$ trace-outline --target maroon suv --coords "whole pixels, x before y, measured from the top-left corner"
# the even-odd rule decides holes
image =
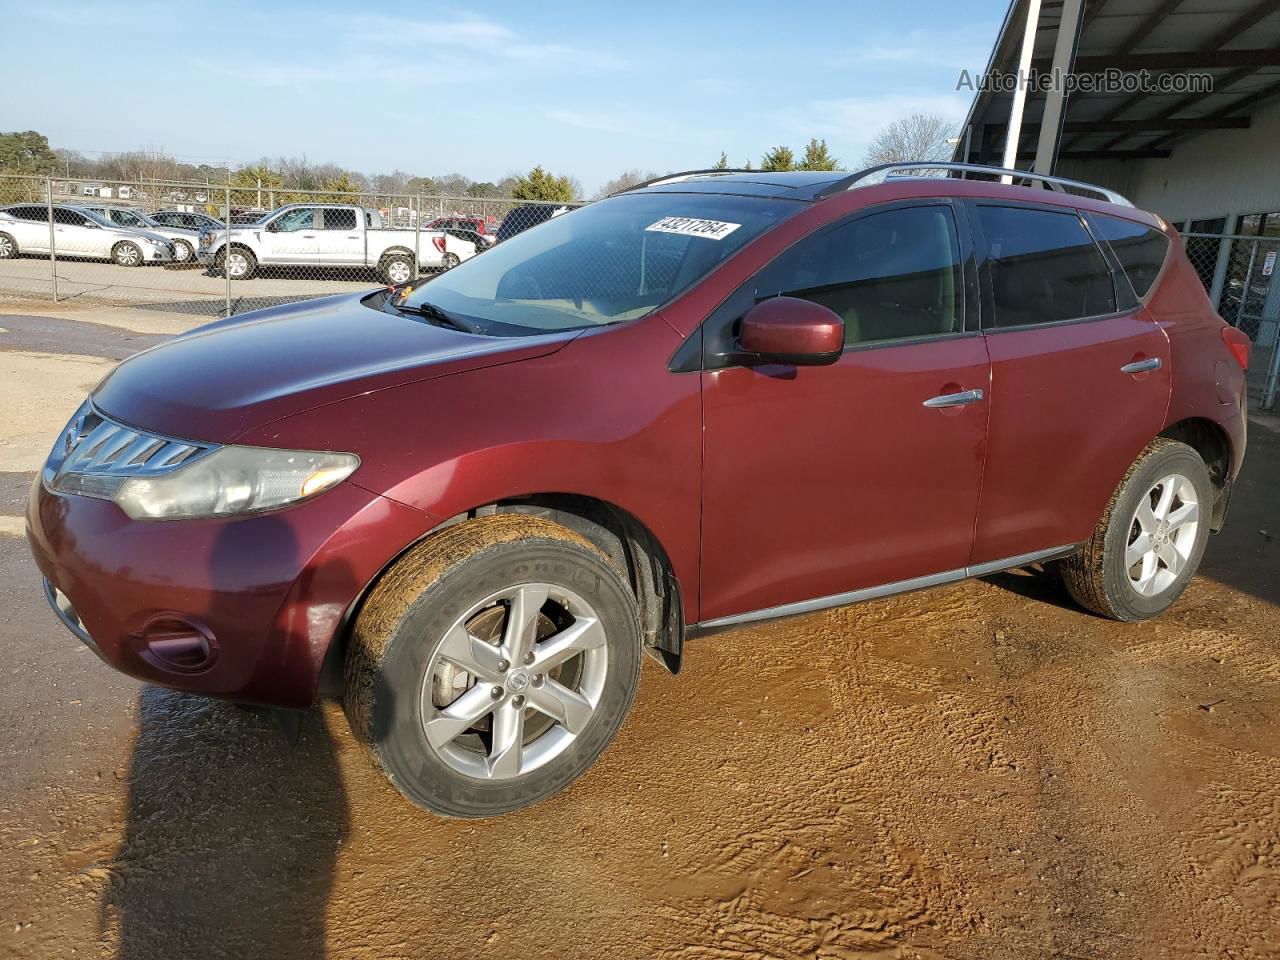
[[[1218,319],[1169,224],[1098,188],[1021,174],[1025,186],[996,182],[987,168],[916,177],[900,175],[718,172],[671,176],[554,218],[425,283],[274,308],[212,324],[124,362],[95,389],[58,440],[30,495],[27,532],[51,602],[65,624],[112,666],[147,681],[251,703],[304,708],[338,675],[350,723],[392,782],[415,803],[444,814],[474,818],[516,809],[558,791],[586,770],[617,732],[635,693],[644,650],[678,670],[684,641],[695,634],[1049,561],[1084,608],[1125,621],[1157,616],[1183,592],[1224,512],[1245,449],[1247,338]]]

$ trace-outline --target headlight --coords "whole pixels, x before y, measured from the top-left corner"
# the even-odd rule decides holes
[[[111,499],[133,519],[174,519],[254,513],[281,507],[321,493],[345,479],[359,466],[360,460],[354,454],[227,446],[172,472],[158,476],[137,476],[126,479]]]

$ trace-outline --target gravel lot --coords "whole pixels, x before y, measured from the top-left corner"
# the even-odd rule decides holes
[[[332,705],[310,713],[292,743],[257,714],[137,684],[106,669],[46,611],[17,519],[27,487],[57,429],[111,362],[193,323],[167,310],[0,304],[0,716],[0,919],[0,957],[241,958],[646,958],[720,960],[755,958],[1259,958],[1280,956],[1280,433],[1274,417],[1251,422],[1250,452],[1226,532],[1212,540],[1202,573],[1171,613],[1151,624],[1119,625],[1080,612],[1051,580],[1031,570],[720,635],[694,644],[678,679],[647,663],[635,712],[596,769],[552,802],[493,822],[446,822],[411,809],[372,770]]]

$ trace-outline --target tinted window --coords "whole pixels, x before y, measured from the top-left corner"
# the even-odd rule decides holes
[[[977,211],[987,248],[995,310],[994,326],[1003,327],[1050,323],[1112,313],[1116,308],[1114,288],[1107,262],[1076,214],[1015,207],[977,206]]]
[[[10,212],[15,218],[30,221],[47,221],[48,217],[47,208],[32,206],[22,206],[10,210]]]
[[[1100,235],[1108,242],[1128,277],[1138,298],[1144,297],[1154,282],[1162,266],[1169,248],[1169,242],[1166,236],[1158,230],[1118,218],[1094,214],[1093,219]]]
[[[803,298],[824,305],[844,318],[846,345],[958,332],[963,329],[962,287],[957,235],[951,208],[939,205],[888,211],[864,217],[797,242],[757,276],[756,301],[779,295]]]
[[[63,208],[54,207],[54,217],[55,223],[63,225],[82,226],[88,222],[88,218],[82,214]]]
[[[323,228],[327,230],[355,230],[357,223],[355,210],[344,209],[325,209],[323,220]]]

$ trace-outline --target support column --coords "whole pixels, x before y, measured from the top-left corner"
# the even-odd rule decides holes
[[[1016,169],[1017,157],[1029,76],[1033,54],[1041,4],[1041,0],[1028,0],[1028,9],[1018,67],[1018,81],[1011,108],[1002,166],[1007,169]],[[1004,176],[1001,182],[1012,183],[1012,177]]]
[[[1064,0],[1056,39],[1052,65],[1052,75],[1055,80],[1061,78],[1061,84],[1048,91],[1033,169],[1035,173],[1052,174],[1055,170],[1065,115],[1066,101],[1065,81],[1072,71],[1082,28],[1084,0]]]

